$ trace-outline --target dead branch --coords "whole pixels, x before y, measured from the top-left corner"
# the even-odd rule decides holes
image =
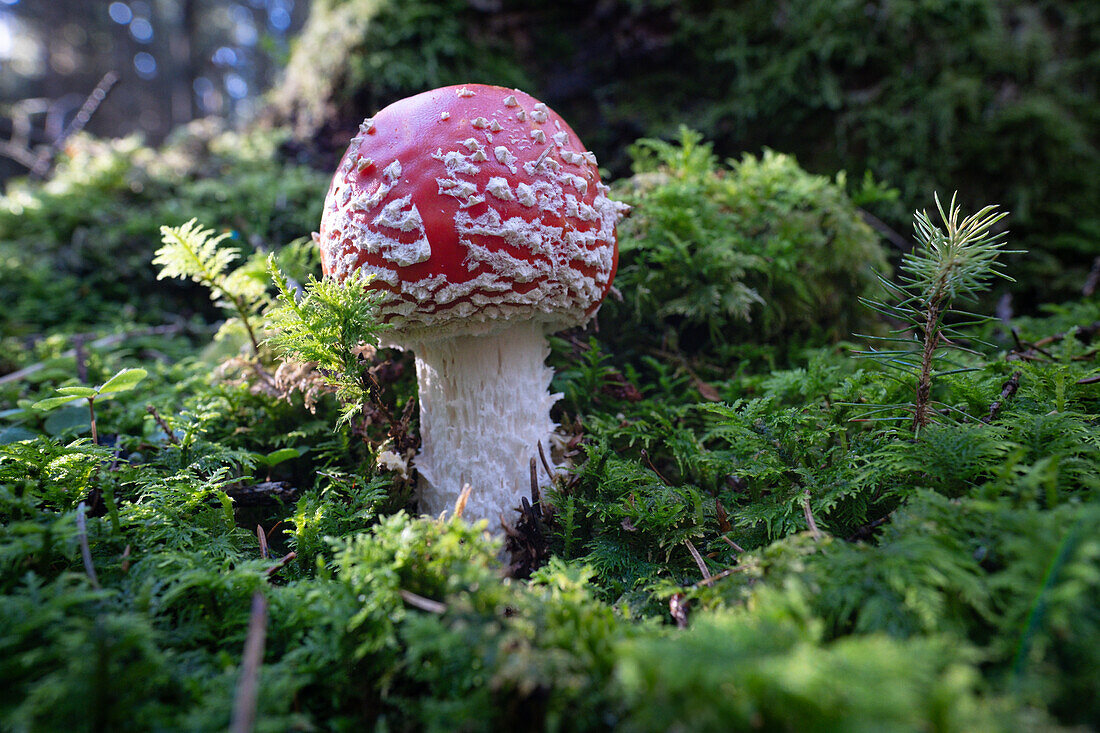
[[[267,559],[269,554],[266,534],[261,525],[258,524],[256,528],[256,534],[258,539],[260,554],[262,559]]]
[[[1082,294],[1087,297],[1093,295],[1096,291],[1099,284],[1100,286],[1100,256],[1097,256],[1094,260],[1086,281],[1082,289]]]
[[[912,244],[903,236],[890,227],[880,219],[864,209],[859,208],[858,212],[863,221],[893,244],[900,252],[907,252],[912,249]]]
[[[232,486],[225,489],[226,494],[233,500],[236,506],[257,506],[268,505],[282,501],[289,501],[297,494],[298,490],[287,482],[276,482],[270,481],[252,485],[240,486]]]
[[[743,548],[737,543],[730,539],[725,535],[720,535],[720,538],[725,542],[733,549],[740,553],[746,552]]]
[[[643,448],[640,451],[640,456],[648,467],[655,473],[660,480],[668,486],[673,486],[673,484],[664,477],[654,465],[649,455],[647,450]]]
[[[548,461],[541,441],[540,439],[537,444],[539,456],[545,472],[552,483],[554,479],[554,474]]]
[[[146,409],[147,413],[151,415],[159,427],[166,435],[168,440],[174,445],[179,446],[180,442],[170,427],[152,404],[147,404]]]
[[[696,583],[691,587],[692,589],[713,584],[713,583],[730,576],[745,569],[745,566],[736,566],[723,571],[722,571]]]

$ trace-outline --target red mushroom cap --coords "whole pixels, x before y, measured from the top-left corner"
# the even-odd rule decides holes
[[[439,333],[486,332],[505,319],[520,317],[543,321],[548,331],[587,322],[609,289],[617,266],[615,225],[628,207],[607,198],[608,187],[601,184],[595,158],[560,116],[524,92],[499,87],[473,84],[436,89],[396,102],[363,123],[336,172],[326,202],[319,234],[314,235],[321,249],[324,274],[341,280],[358,270],[375,277],[372,286],[385,294],[382,316],[407,334],[427,339]]]

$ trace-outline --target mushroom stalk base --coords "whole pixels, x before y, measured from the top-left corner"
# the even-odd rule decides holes
[[[409,345],[416,353],[422,449],[414,461],[420,475],[420,511],[433,515],[452,510],[465,483],[472,488],[463,516],[470,520],[489,519],[490,527],[496,528],[501,515],[511,522],[522,497],[530,494],[530,458],[538,456],[538,442],[549,448],[549,438],[555,427],[548,413],[561,394],[548,394],[553,371],[543,363],[550,350],[539,323],[528,322],[489,335],[465,336]],[[548,482],[545,472],[539,471],[539,482]]]

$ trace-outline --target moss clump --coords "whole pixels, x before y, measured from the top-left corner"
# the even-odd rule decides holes
[[[497,37],[488,23],[490,14],[463,0],[321,0],[312,4],[310,17],[295,44],[283,83],[273,94],[274,112],[282,119],[291,121],[303,136],[310,137],[333,123],[337,130],[350,127],[392,101],[431,88],[466,82],[490,83],[508,86],[530,86],[528,78],[515,62],[512,49]],[[332,145],[342,149],[348,136],[337,136]]]
[[[620,227],[620,268],[615,283],[624,301],[605,305],[609,325],[623,315],[632,332],[675,342],[687,352],[724,352],[741,340],[757,343],[820,344],[836,341],[865,326],[870,314],[858,301],[876,285],[874,273],[889,270],[883,246],[840,185],[823,177],[807,174],[792,157],[768,151],[761,157],[747,156],[724,167],[698,134],[684,130],[677,145],[651,140],[640,142],[634,149],[636,176],[617,185],[617,192],[636,209]]]

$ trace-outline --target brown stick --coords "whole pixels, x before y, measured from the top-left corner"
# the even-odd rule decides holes
[[[540,459],[544,469],[546,472],[549,479],[553,482],[554,478],[554,474],[546,457],[541,441],[538,441],[537,446]]]
[[[439,614],[445,613],[447,609],[446,605],[440,602],[429,599],[414,593],[403,589],[399,589],[399,593],[402,599],[411,606],[429,612]]]
[[[98,435],[96,415],[94,409],[94,398],[89,397],[87,400],[90,417],[91,436],[93,444],[98,445]]]
[[[83,334],[78,334],[72,338],[74,355],[76,363],[76,371],[78,380],[85,385],[88,381],[87,356],[84,347],[87,337]]]
[[[736,566],[723,571],[722,571],[694,584],[691,588],[696,588],[712,584],[719,580],[730,576],[745,569],[745,566]]]
[[[258,540],[261,558],[266,560],[269,554],[266,535],[261,525],[258,524],[256,528],[256,533]]]
[[[724,535],[720,535],[720,538],[725,542],[732,548],[738,552],[744,553],[746,551],[738,544]]]
[[[1094,259],[1092,266],[1082,290],[1082,294],[1087,297],[1093,295],[1096,291],[1099,284],[1100,286],[1100,255]]]
[[[858,212],[863,221],[883,236],[902,252],[907,252],[912,249],[912,243],[899,233],[890,227],[880,219],[866,210],[859,208]]]
[[[810,505],[810,493],[808,489],[804,493],[802,503],[804,514],[815,541],[821,541],[821,533],[816,524]]]
[[[709,579],[711,575],[701,555],[690,540],[685,538],[685,543],[689,551],[700,570],[704,580]]]
[[[279,560],[278,562],[266,571],[266,575],[270,578],[276,573],[287,565],[289,562],[297,557],[296,552],[292,551]]]
[[[146,410],[153,418],[162,431],[166,434],[168,440],[174,445],[179,446],[180,442],[170,427],[152,404],[147,404]]]
[[[268,613],[268,601],[261,591],[257,591],[253,594],[250,618],[241,667],[240,677],[237,684],[230,728],[231,733],[250,733],[254,727],[257,705],[260,667],[263,661]]]
[[[641,457],[649,468],[668,486],[673,486],[658,470],[653,463],[649,455],[647,450],[643,448],[640,452]]]
[[[87,575],[92,585],[96,589],[101,589],[97,576],[91,555],[87,536],[85,515],[86,509],[85,503],[82,500],[78,505],[76,513],[76,522],[78,530],[78,540],[80,545],[83,563]]]
[[[1022,372],[1017,371],[1011,375],[1010,379],[1003,384],[1000,398],[994,401],[990,406],[987,416],[983,418],[983,422],[990,423],[996,418],[1005,401],[1015,394],[1019,387]]]

